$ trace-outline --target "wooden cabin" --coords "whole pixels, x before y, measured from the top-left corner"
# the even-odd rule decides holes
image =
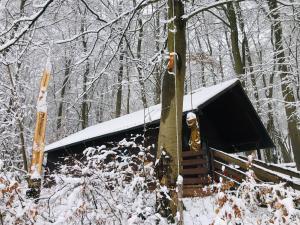
[[[211,160],[210,148],[218,149],[227,153],[233,153],[270,148],[275,147],[263,124],[237,78],[213,86],[197,89],[191,94],[184,96],[183,113],[183,168],[184,184],[188,185],[205,184],[209,182],[206,175],[211,174],[213,168]],[[50,170],[54,170],[56,162],[63,162],[64,157],[73,156],[80,158],[83,156],[82,151],[88,147],[106,145],[109,143],[117,143],[124,139],[129,139],[134,135],[142,134],[145,146],[153,145],[153,154],[155,154],[159,128],[159,123],[161,111],[161,105],[157,105],[114,119],[87,128],[51,144],[46,146],[47,160],[47,166]],[[190,130],[186,123],[186,116],[188,112],[193,112],[197,117],[199,124],[201,136],[201,151],[190,151],[189,144]]]

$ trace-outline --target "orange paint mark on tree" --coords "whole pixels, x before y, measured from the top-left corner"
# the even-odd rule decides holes
[[[170,53],[168,65],[168,70],[169,72],[173,71],[174,67],[175,59],[174,60],[175,56],[175,53],[173,52],[171,53]]]

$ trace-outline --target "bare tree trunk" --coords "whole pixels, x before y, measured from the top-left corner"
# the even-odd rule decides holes
[[[103,82],[103,86],[100,92],[100,101],[98,106],[97,121],[99,123],[103,122],[104,109],[105,109],[104,105],[105,99],[105,92],[107,92],[108,88],[108,83],[107,79],[104,79]]]
[[[89,70],[89,65],[88,58],[85,67],[85,71],[83,75],[83,90],[82,105],[81,109],[82,125],[82,129],[88,127],[89,115],[89,106],[87,101],[88,99],[87,86]]]
[[[234,61],[234,65],[235,71],[238,77],[242,79],[241,75],[244,74],[244,70],[241,56],[239,46],[238,31],[236,15],[233,3],[231,2],[229,3],[227,3],[227,7],[226,8],[224,7],[227,18],[228,18],[230,31],[231,37],[230,35],[231,41],[231,47]]]
[[[201,68],[200,73],[201,79],[201,83],[204,88],[206,86],[205,75],[205,66],[202,59],[201,61],[200,59],[200,64]],[[199,48],[201,54],[203,52],[201,43],[200,39],[200,35],[198,34],[197,33],[198,33],[196,28],[195,28],[196,30],[196,38]]]
[[[130,112],[130,97],[131,93],[130,84],[130,79],[129,68],[128,63],[126,58],[126,68],[127,84],[128,84],[127,87],[127,102],[126,111],[128,115]]]
[[[161,76],[162,72],[161,65],[163,64],[158,64],[157,62],[155,69],[155,89],[154,102],[155,104],[159,104],[161,100]],[[160,15],[159,11],[157,11],[155,21],[154,27],[155,31],[154,30],[155,38],[155,44],[156,52],[159,52],[160,50],[160,41],[159,43],[160,35]],[[164,29],[166,29],[165,27],[164,25]]]
[[[20,15],[23,16],[24,16],[24,9],[26,1],[27,0],[21,0],[20,3]]]
[[[120,47],[119,63],[119,68],[117,78],[117,92],[115,110],[115,118],[120,117],[121,113],[122,105],[122,84],[124,69],[124,63],[125,47],[123,39],[122,39],[120,43]],[[120,0],[118,3],[118,13],[121,14],[123,10],[123,0]]]
[[[28,171],[28,166],[26,150],[25,140],[24,129],[23,123],[18,119],[17,121],[18,121],[19,130],[20,134],[21,151],[23,161],[24,167],[23,167],[25,171]]]
[[[82,129],[86,129],[84,128],[88,127],[89,113],[89,106],[87,101],[88,99],[87,87],[88,77],[90,70],[89,58],[87,58],[85,64],[85,70],[83,76],[83,92],[81,108],[81,125]],[[83,17],[81,21],[81,32],[83,33],[86,29],[86,12],[84,11]],[[87,43],[88,41],[86,36],[84,35],[82,35],[82,40],[83,50],[86,55],[87,53]]]
[[[66,57],[65,62],[65,67],[64,78],[61,90],[60,99],[58,110],[57,119],[57,131],[59,131],[62,125],[62,123],[63,107],[65,94],[68,80],[69,80],[70,71],[71,59],[67,59]]]
[[[248,38],[247,37],[245,29],[244,19],[242,15],[241,10],[239,3],[237,3],[235,4],[237,11],[237,15],[239,22],[240,29],[243,35],[242,49],[243,61],[243,66],[245,69],[246,65],[246,59],[247,61],[250,74],[250,78],[251,82],[254,92],[254,96],[256,103],[255,101],[256,106],[256,110],[259,111],[260,109],[259,97],[256,79],[253,69],[253,65],[250,51]]]
[[[227,27],[224,25],[224,32],[225,38],[229,53],[230,60],[233,68],[235,67],[235,65],[232,52],[231,49],[231,45],[229,40]]]
[[[115,114],[115,118],[120,117],[121,113],[122,99],[122,84],[124,68],[123,62],[124,58],[124,51],[123,40],[120,47],[119,65],[119,69],[117,79],[117,86],[118,84],[117,91],[116,103]]]
[[[281,87],[283,96],[285,103],[285,111],[287,118],[288,126],[288,130],[289,134],[294,155],[294,159],[298,170],[300,170],[300,153],[298,149],[300,145],[300,133],[297,127],[297,124],[299,121],[297,113],[297,109],[295,105],[295,98],[292,87],[290,85],[291,83],[288,76],[290,75],[287,67],[286,62],[285,54],[283,44],[283,33],[282,26],[280,20],[280,14],[279,16],[277,1],[275,0],[269,0],[268,4],[270,11],[270,15],[273,20],[272,22],[274,42],[273,41],[274,47],[274,52],[278,69],[276,70],[280,71]]]
[[[102,93],[100,93],[100,101],[98,106],[97,115],[97,122],[99,123],[103,122],[103,118],[104,108],[103,110],[104,106],[103,108],[104,100],[104,94]]]
[[[147,101],[145,89],[144,79],[142,71],[141,65],[138,64],[137,69],[139,76],[139,83],[141,87],[141,97],[144,109],[145,108],[147,108]],[[140,62],[141,59],[142,40],[143,38],[143,24],[142,19],[139,18],[138,21],[139,29],[138,27],[139,33],[138,37],[137,50],[137,58]],[[136,0],[133,0],[133,5],[136,6]]]
[[[10,102],[13,106],[14,104],[16,108],[12,107],[10,110],[15,113],[16,113],[17,123],[17,124],[19,128],[19,135],[21,146],[21,153],[23,161],[23,167],[25,171],[28,171],[28,164],[26,151],[25,138],[24,132],[23,117],[18,113],[20,105],[18,98],[17,90],[16,86],[16,82],[14,81],[12,72],[9,65],[7,65],[7,68],[10,82],[12,87],[11,92],[12,97],[11,98]]]
[[[204,23],[205,31],[206,43],[208,50],[210,58],[212,58],[213,54],[213,50],[209,36],[209,28],[207,27],[207,23],[205,19],[204,13],[203,11],[202,15]],[[216,85],[216,79],[217,73],[216,75],[214,65],[213,62],[209,68],[210,68],[210,73],[211,73],[214,85]],[[204,68],[204,64],[202,60],[202,62],[201,64]],[[203,67],[203,71],[204,69]]]
[[[170,156],[169,166],[165,174],[161,174],[159,178],[161,183],[173,187],[175,186],[178,175],[182,173],[182,168],[181,164],[182,158],[182,111],[184,87],[184,83],[186,68],[186,36],[185,38],[186,21],[180,18],[184,15],[184,5],[182,1],[178,0],[168,0],[168,17],[170,21],[173,17],[176,28],[176,33],[172,32],[175,28],[173,22],[168,23],[168,49],[170,53],[170,58],[167,71],[165,73],[163,78],[162,97],[162,107],[159,133],[157,151],[157,158],[164,161],[163,152]],[[182,202],[178,200],[175,191],[172,195],[173,202],[170,206],[173,216],[175,216],[177,210],[175,206],[181,206]],[[173,59],[171,54],[175,52]]]
[[[221,56],[222,52],[221,49],[222,51],[222,46],[220,40],[218,43],[219,57],[219,64],[221,76],[221,80],[224,81],[224,74],[223,65],[222,54]]]

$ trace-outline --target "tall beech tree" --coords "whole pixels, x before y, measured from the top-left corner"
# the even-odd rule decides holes
[[[297,109],[295,104],[295,100],[294,91],[291,85],[290,76],[290,72],[287,65],[283,43],[283,30],[280,18],[280,15],[278,7],[277,0],[269,0],[268,3],[271,19],[272,17],[272,35],[274,39],[273,43],[274,49],[274,55],[276,70],[279,74],[281,81],[281,86],[283,98],[285,103],[284,104],[285,111],[287,118],[288,131],[289,135],[294,156],[294,160],[296,164],[298,170],[300,170],[300,153],[299,149],[300,145],[300,132],[298,128],[299,119],[297,113]]]
[[[178,0],[168,0],[168,19],[173,21],[168,23],[168,49],[170,56],[168,68],[164,74],[162,88],[162,106],[158,144],[157,159],[161,158],[163,152],[170,156],[170,170],[160,178],[160,182],[165,185],[171,186],[175,186],[178,175],[181,173],[182,169],[181,165],[182,157],[182,148],[181,150],[182,142],[181,138],[182,130],[182,114],[183,106],[184,84],[186,68],[186,36],[185,32],[186,26],[186,21],[182,17],[184,14],[184,5],[182,1]],[[181,202],[177,201],[176,192],[171,193],[173,202],[178,204],[180,209]],[[176,205],[171,204],[172,215],[176,215]]]

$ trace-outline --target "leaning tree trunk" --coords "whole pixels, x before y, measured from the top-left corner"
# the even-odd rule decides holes
[[[206,87],[205,72],[205,66],[203,60],[200,60],[200,64],[201,68],[200,72],[201,82],[202,87]],[[196,28],[195,26],[196,35],[196,39],[199,47],[199,49],[201,53],[203,52],[201,43],[200,38],[201,35],[199,33],[199,36]]]
[[[89,67],[89,63],[88,59],[87,59],[85,67],[85,71],[83,77],[83,96],[81,108],[82,125],[82,129],[86,129],[84,128],[88,127],[89,113],[88,97],[87,88],[88,83]]]
[[[235,5],[237,9],[237,17],[239,21],[239,26],[241,31],[243,35],[242,48],[242,59],[244,69],[246,66],[246,61],[247,61],[250,74],[250,78],[251,82],[254,92],[254,96],[256,103],[256,109],[259,113],[260,107],[259,96],[256,78],[254,72],[253,67],[253,63],[250,51],[248,38],[245,29],[245,25],[244,20],[241,9],[239,3],[236,3]]]
[[[185,35],[186,21],[181,18],[184,14],[184,5],[182,1],[178,0],[168,0],[168,7],[169,5],[168,16],[169,20],[174,19],[174,23],[170,22],[168,25],[168,49],[170,53],[170,58],[167,71],[165,73],[163,78],[162,95],[162,107],[159,133],[157,150],[157,158],[161,161],[166,158],[161,155],[169,155],[169,168],[166,173],[159,177],[161,183],[170,187],[174,187],[178,176],[182,170],[181,164],[182,158],[182,109],[183,103],[184,83],[186,67],[186,39]],[[173,203],[170,205],[173,216],[176,214],[176,203],[181,207],[181,202],[177,201],[177,197],[175,191],[172,195]],[[174,60],[172,63],[172,53],[175,53]]]
[[[159,104],[161,101],[161,84],[162,79],[161,79],[163,71],[163,61],[161,62],[156,63],[155,70],[155,77],[154,75],[155,81],[155,89],[154,102],[155,104]],[[160,44],[161,30],[163,34],[163,36],[166,32],[166,24],[163,25],[162,30],[160,27],[160,16],[161,18],[160,12],[158,9],[158,3],[156,3],[156,15],[154,25],[155,45],[156,52],[160,52],[161,50]],[[165,19],[167,15],[163,15],[163,16]]]
[[[122,84],[124,68],[124,51],[123,40],[120,45],[120,49],[119,64],[119,69],[117,79],[117,86],[118,84],[117,90],[116,103],[115,114],[115,118],[120,117],[121,113],[122,99]]]
[[[145,83],[143,75],[143,73],[141,65],[137,64],[138,77],[139,83],[141,87],[141,98],[143,105],[144,108],[147,108],[147,101],[145,87]],[[142,41],[143,39],[143,23],[141,18],[138,18],[138,30],[139,30],[137,46],[137,58],[140,63],[141,60]],[[136,6],[136,0],[133,0],[133,4],[135,8]]]
[[[17,124],[19,128],[19,133],[20,143],[21,153],[23,161],[23,167],[25,171],[28,171],[28,166],[26,149],[25,138],[24,126],[23,117],[19,112],[20,105],[17,91],[16,82],[17,84],[16,80],[13,79],[13,75],[9,65],[7,65],[7,67],[9,78],[11,85],[12,88],[10,89],[11,93],[11,97],[9,103],[11,106],[10,108],[9,106],[9,111],[16,114],[16,118]],[[12,106],[15,105],[15,107]]]
[[[128,83],[127,88],[127,92],[126,107],[126,113],[129,114],[130,114],[130,98],[131,94],[130,83],[130,69],[128,63],[128,59],[126,59],[126,69],[127,85]]]
[[[88,56],[85,62],[85,68],[83,76],[83,92],[81,108],[81,123],[82,129],[86,129],[84,128],[88,127],[89,113],[88,94],[87,92],[88,90],[88,77],[90,70],[90,66],[89,59]],[[84,50],[85,55],[87,55],[88,49],[88,40],[86,35],[83,35],[82,38],[83,52]],[[84,14],[81,23],[81,30],[82,34],[85,30],[86,32],[86,13],[84,10]]]
[[[226,14],[229,22],[230,34],[231,42],[231,46],[234,63],[234,68],[236,73],[239,78],[244,74],[244,70],[242,60],[241,54],[240,53],[238,35],[239,37],[238,31],[236,14],[233,3],[231,2],[229,3],[228,3],[226,8],[225,11]]]
[[[65,69],[63,82],[60,95],[60,100],[58,109],[57,120],[57,125],[56,123],[58,134],[59,132],[58,136],[60,136],[60,130],[62,126],[63,108],[64,101],[66,90],[67,84],[69,80],[70,71],[71,59],[67,58],[65,60]]]
[[[285,103],[285,112],[287,117],[288,127],[288,131],[294,155],[294,159],[298,170],[300,170],[300,150],[299,152],[300,144],[300,133],[297,124],[299,121],[297,114],[297,109],[295,103],[295,97],[293,93],[293,89],[290,85],[291,83],[288,78],[289,74],[289,70],[288,70],[286,62],[284,49],[283,44],[283,31],[278,10],[277,0],[269,0],[268,4],[270,11],[270,15],[273,19],[272,23],[273,31],[275,58],[276,56],[276,62],[278,66],[278,70],[280,74],[282,92]]]

